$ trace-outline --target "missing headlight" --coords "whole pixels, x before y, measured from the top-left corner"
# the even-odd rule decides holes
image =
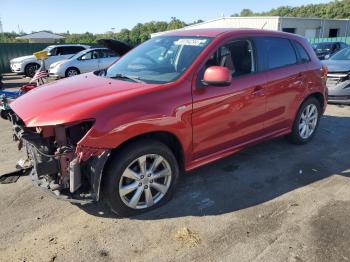
[[[76,124],[72,125],[66,128],[66,133],[67,139],[70,143],[71,144],[75,146],[86,134],[91,128],[94,123],[94,121],[85,121],[87,122],[83,122]]]

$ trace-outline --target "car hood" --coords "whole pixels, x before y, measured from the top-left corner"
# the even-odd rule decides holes
[[[70,60],[68,59],[64,59],[66,60],[62,60],[52,63],[50,66],[50,68],[55,68],[53,67],[59,66],[67,62],[68,61]]]
[[[11,60],[11,62],[18,63],[18,62],[22,62],[26,60],[36,60],[34,56],[32,55],[28,55],[30,56],[24,56],[15,58]]]
[[[331,72],[346,72],[350,71],[350,61],[346,60],[326,60],[322,62],[322,63],[328,67],[328,71]]]
[[[134,48],[130,45],[121,41],[120,41],[113,39],[100,39],[96,41],[98,42],[97,43],[106,47],[112,50],[120,56],[122,56]]]
[[[74,122],[89,119],[95,119],[100,111],[111,105],[115,105],[119,102],[144,91],[147,88],[152,88],[157,85],[144,84],[118,80],[97,76],[93,73],[89,73],[53,82],[39,87],[20,97],[10,104],[11,109],[19,116],[28,127],[50,126]]]

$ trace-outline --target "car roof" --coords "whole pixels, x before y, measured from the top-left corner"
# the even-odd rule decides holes
[[[216,37],[222,34],[246,34],[277,35],[282,36],[291,37],[295,38],[297,35],[289,33],[277,31],[268,30],[262,29],[240,28],[209,28],[205,29],[201,29],[183,30],[177,30],[166,33],[165,35],[172,36],[189,36],[210,37]]]
[[[57,47],[72,46],[80,46],[88,48],[90,47],[89,45],[79,44],[60,44],[58,45],[50,45],[48,46],[53,48]]]
[[[96,48],[92,48],[86,49],[90,51],[93,50],[110,50],[107,48],[101,47],[97,47]]]

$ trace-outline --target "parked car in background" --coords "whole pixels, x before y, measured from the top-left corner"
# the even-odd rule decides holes
[[[121,56],[130,51],[133,47],[123,42],[117,40],[111,39],[98,39],[98,44],[107,48],[97,48],[89,49],[82,51],[78,53],[72,57],[66,60],[60,61],[52,64],[49,69],[49,74],[51,77],[58,78],[68,77],[84,73],[105,69],[114,62]]]
[[[106,68],[118,59],[118,54],[113,51],[106,48],[94,48],[86,50],[80,52],[68,59],[53,63],[49,68],[49,73],[50,77],[59,78],[74,76],[80,74],[94,71]]]
[[[174,193],[180,172],[188,171],[236,152],[252,144],[274,138],[287,135],[291,143],[302,144],[312,141],[327,103],[326,71],[305,38],[281,32],[249,29],[204,29],[177,31],[153,38],[133,49],[107,69],[73,77],[50,83],[20,97],[10,104],[10,109],[0,114],[14,125],[14,137],[20,146],[25,144],[33,167],[32,176],[34,183],[64,199],[99,200],[102,194],[113,212],[123,216],[133,215],[156,208],[168,201]]]
[[[328,67],[327,84],[329,96],[328,97],[328,103],[346,104],[350,104],[350,47],[342,50],[335,54],[327,60],[321,62]]]
[[[47,47],[43,50],[47,51],[49,56],[47,60],[45,60],[45,65],[48,69],[50,65],[55,62],[66,59],[79,52],[86,49],[91,47],[87,45],[73,44],[75,45],[51,45]],[[24,74],[28,77],[33,77],[36,71],[40,66],[40,62],[32,55],[24,56],[12,59],[10,62],[11,71],[15,73]]]
[[[313,44],[312,46],[317,56],[320,60],[324,60],[327,59],[335,53],[349,46],[345,43],[341,42],[325,42],[321,43]]]

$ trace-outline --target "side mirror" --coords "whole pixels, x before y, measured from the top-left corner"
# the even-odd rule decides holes
[[[325,59],[326,60],[327,60],[332,56],[329,54],[324,57]]]
[[[232,80],[232,76],[230,71],[228,68],[221,66],[212,66],[208,68],[207,68],[204,74],[204,76],[202,82],[204,85],[221,86],[226,86],[230,85]]]

